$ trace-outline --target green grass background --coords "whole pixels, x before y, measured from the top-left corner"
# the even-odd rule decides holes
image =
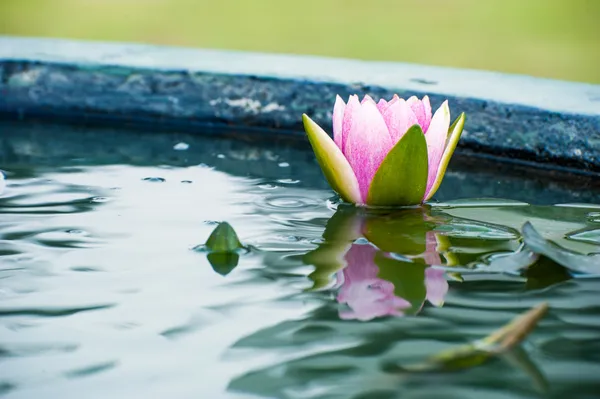
[[[213,48],[320,55],[363,59],[400,61],[491,70],[569,80],[600,83],[600,0],[295,0],[0,0],[0,34],[60,37],[102,40],[139,42]]]

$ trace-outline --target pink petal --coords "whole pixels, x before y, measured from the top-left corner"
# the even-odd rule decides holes
[[[390,104],[386,111],[382,114],[389,131],[393,144],[397,143],[410,127],[418,123],[417,119],[412,110],[408,105],[406,101],[401,99],[388,103]]]
[[[361,102],[361,104],[363,104],[367,102],[373,102],[371,103],[375,104],[375,102],[371,96],[367,95],[366,94]]]
[[[425,123],[422,127],[424,133],[426,133],[430,125],[432,117],[432,110],[429,98],[428,96],[424,96],[422,102],[424,108],[425,114],[425,118],[424,123]]]
[[[348,135],[351,129],[355,119],[361,108],[361,105],[356,94],[349,97],[349,98],[345,108],[342,123],[342,138],[340,142],[344,145],[341,149],[345,156],[345,151],[347,140]]]
[[[384,99],[379,99],[381,100],[377,103],[377,107],[380,113],[383,114],[388,107],[388,102]]]
[[[363,201],[366,201],[370,184],[376,172],[393,145],[388,129],[374,102],[367,101],[361,106],[360,110],[354,115],[348,136],[344,139],[345,147],[344,154],[355,173],[359,183],[359,187]],[[348,105],[346,111],[346,116],[348,113]]]
[[[429,126],[429,122],[427,118],[424,102],[413,96],[407,100],[407,104],[411,107],[417,119],[419,124],[424,132],[426,132]],[[425,101],[425,96],[424,99]],[[428,97],[427,100],[428,102]]]
[[[435,306],[439,306],[443,305],[445,297],[449,289],[449,285],[445,277],[445,272],[442,270],[434,269],[430,267],[425,270],[425,274],[426,298],[431,304]]]
[[[450,121],[450,113],[447,100],[442,105],[436,112],[433,117],[427,133],[425,136],[427,144],[428,156],[428,177],[425,198],[426,198],[435,181],[440,163],[446,143]],[[359,188],[360,186],[360,179],[359,181]]]
[[[344,113],[346,106],[346,104],[341,97],[337,94],[336,99],[334,107],[332,119],[333,125],[333,133],[334,141],[339,148],[343,151],[343,142],[342,125],[344,117]]]

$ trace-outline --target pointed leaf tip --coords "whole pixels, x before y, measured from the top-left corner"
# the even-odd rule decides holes
[[[205,245],[211,252],[233,252],[243,247],[235,231],[228,222],[223,222],[218,224],[209,237]]]
[[[426,194],[425,201],[430,200],[439,188],[441,184],[450,160],[455,150],[463,130],[466,119],[466,115],[463,111],[453,123],[448,130],[449,136],[441,159],[439,165],[434,183]]]
[[[380,206],[403,206],[420,204],[423,200],[427,182],[428,168],[428,157],[425,137],[419,125],[413,125],[402,137],[390,151],[375,174],[370,186],[367,201],[367,205]]]
[[[362,203],[358,182],[355,174],[342,152],[335,143],[324,130],[309,117],[303,113],[303,122],[306,133],[322,171],[331,187],[335,191],[341,196],[344,201],[356,204]]]

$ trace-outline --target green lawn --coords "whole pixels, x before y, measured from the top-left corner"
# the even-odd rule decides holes
[[[0,34],[61,37],[168,44],[200,47],[308,54],[366,59],[391,60],[502,71],[562,79],[600,83],[600,0],[300,0],[296,1],[284,0],[0,0]]]

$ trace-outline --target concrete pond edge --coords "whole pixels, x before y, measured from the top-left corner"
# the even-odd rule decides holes
[[[467,122],[458,151],[553,169],[565,169],[582,173],[600,174],[600,85],[560,81],[499,73],[398,63],[337,59],[320,57],[193,49],[162,46],[0,36],[0,119],[45,119],[84,123],[179,129],[200,133],[233,128],[302,137],[301,113],[308,113],[320,126],[329,127],[335,95],[368,94],[375,98],[389,98],[395,93],[403,97],[429,95],[435,108],[448,98],[452,115],[467,112]]]

